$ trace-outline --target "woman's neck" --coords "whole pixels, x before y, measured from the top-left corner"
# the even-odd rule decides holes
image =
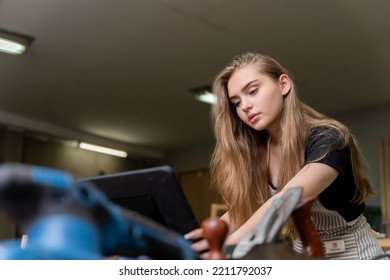
[[[268,169],[270,182],[273,184],[278,184],[278,179],[280,166],[281,162],[282,146],[280,141],[275,141],[271,136],[268,141],[268,150],[267,167]]]
[[[281,138],[281,136],[280,129],[279,129],[273,128],[275,129],[267,129],[267,131],[269,135],[269,139],[271,139],[273,143],[279,143]]]

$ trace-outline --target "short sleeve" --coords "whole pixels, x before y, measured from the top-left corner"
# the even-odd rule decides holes
[[[344,140],[341,135],[336,129],[331,127],[322,126],[313,129],[309,132],[306,143],[305,152],[305,159],[306,163],[313,162],[317,162],[325,164],[332,167],[337,170],[340,174],[345,175],[346,171],[349,161],[349,154],[350,154],[348,146],[344,146]]]

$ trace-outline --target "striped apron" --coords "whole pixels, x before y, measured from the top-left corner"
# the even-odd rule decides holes
[[[384,252],[373,233],[370,226],[367,222],[365,217],[361,215],[356,219],[350,222],[346,222],[344,218],[335,211],[328,210],[317,200],[312,207],[312,219],[318,231],[322,241],[326,259],[343,260],[358,260],[371,259],[384,253]],[[297,239],[293,241],[293,250],[299,253],[302,253],[302,245],[301,240]]]

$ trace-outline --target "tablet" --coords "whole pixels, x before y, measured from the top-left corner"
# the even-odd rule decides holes
[[[170,166],[165,165],[156,167],[104,175],[82,179],[79,181],[86,181],[90,182],[105,193],[109,200],[124,208],[138,213],[153,220],[170,229],[183,235],[196,228],[199,228],[199,224],[195,217],[181,186],[174,171]]]

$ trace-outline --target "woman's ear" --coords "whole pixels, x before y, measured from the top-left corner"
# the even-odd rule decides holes
[[[282,93],[284,96],[288,94],[290,92],[291,88],[291,81],[288,75],[286,74],[281,74],[279,78],[279,82],[281,87]]]

